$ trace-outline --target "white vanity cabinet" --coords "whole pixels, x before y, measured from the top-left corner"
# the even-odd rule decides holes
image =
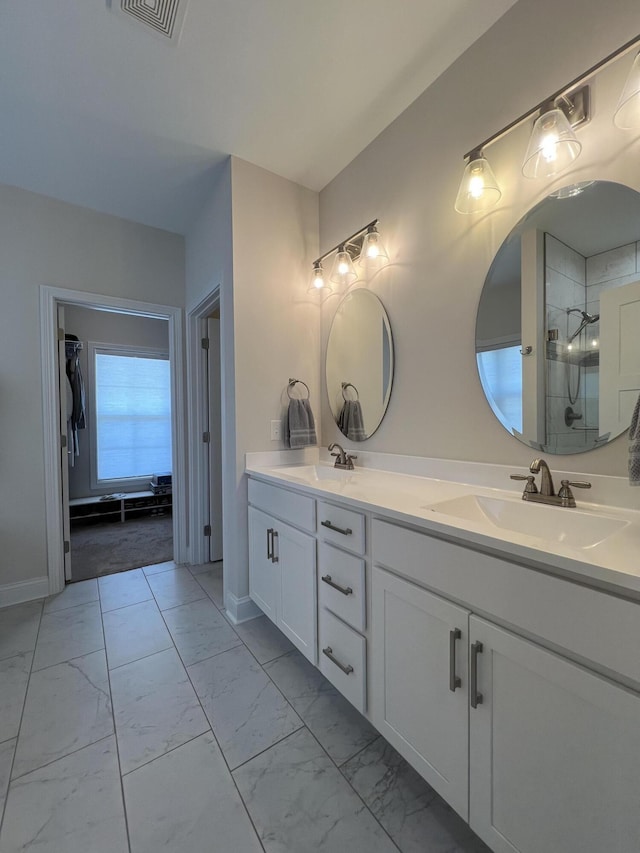
[[[627,853],[640,850],[640,696],[593,672],[474,615],[470,619],[470,648],[483,648],[477,656],[477,701],[470,709],[470,826],[498,853],[545,853],[550,850],[565,853]]]
[[[468,726],[467,655],[469,611],[379,568],[373,568],[372,607],[373,639],[371,662],[373,722],[381,733],[456,810],[463,818],[468,819]]]
[[[339,505],[318,500],[317,505],[318,527],[319,669],[361,713],[367,713],[367,640],[364,634],[366,627],[366,522],[364,514]]]
[[[317,662],[316,540],[312,534],[315,529],[315,502],[311,499],[264,483],[249,480],[249,577],[251,598],[313,664]]]
[[[497,853],[629,853],[640,850],[640,694],[544,646],[564,638],[568,654],[584,660],[586,650],[606,661],[616,659],[629,667],[620,671],[621,678],[635,674],[633,648],[637,648],[638,605],[554,578],[382,521],[373,521],[373,559],[384,564],[373,568],[372,659],[373,724],[470,824],[474,831]],[[521,626],[512,618],[513,632],[491,622],[485,615],[493,613],[497,620],[521,612],[539,632],[540,643],[513,633]],[[603,598],[600,624],[570,609],[572,595],[579,605],[584,591]],[[543,594],[548,581],[556,585],[556,603]],[[632,653],[626,659],[615,646],[626,641]],[[563,606],[571,633],[561,624]],[[481,608],[484,618],[474,615]],[[590,645],[594,632],[598,641]]]

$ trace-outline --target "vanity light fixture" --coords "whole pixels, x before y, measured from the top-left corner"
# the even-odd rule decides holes
[[[377,223],[367,226],[366,232],[363,237],[362,246],[358,261],[360,265],[372,270],[377,269],[389,262],[389,258],[379,233]]]
[[[455,208],[459,213],[468,214],[486,211],[498,202],[502,194],[492,169],[489,163],[479,148],[468,155],[469,159],[464,171],[455,204]]]
[[[528,178],[552,177],[571,165],[581,152],[583,146],[578,140],[568,117],[575,108],[572,101],[565,97],[556,105],[553,100],[543,106],[535,122],[522,166],[523,175]],[[588,113],[582,112],[580,124],[588,119]]]
[[[314,262],[310,285],[308,289],[311,292],[315,292],[320,290],[324,290],[328,292],[332,290],[331,286],[327,283],[324,270],[321,261]]]
[[[626,129],[634,128],[640,126],[640,53],[638,53],[635,58],[622,91],[614,116],[614,122],[619,128]]]
[[[576,128],[590,120],[590,88],[585,82],[603,68],[638,45],[640,38],[639,34],[559,90],[494,134],[464,155],[465,168],[454,208],[461,213],[484,212],[500,199],[499,185],[483,153],[486,148],[526,121],[534,118],[534,124],[522,167],[522,174],[528,178],[550,178],[569,167],[579,156],[582,146],[575,133]],[[640,52],[635,57],[613,119],[618,127],[625,128],[640,126]],[[555,197],[566,198],[579,193],[592,182],[577,182],[570,187],[557,191]],[[485,181],[485,175],[489,175],[492,181]],[[490,192],[485,191],[485,186],[490,187]]]
[[[346,244],[341,244],[335,257],[330,280],[336,284],[348,286],[357,280],[358,276],[354,267],[351,255],[346,248]]]
[[[353,262],[358,257],[359,264],[369,270],[378,269],[390,260],[381,238],[378,228],[379,219],[375,219],[326,252],[313,262],[312,280],[308,291],[320,291],[329,292],[333,290],[327,282],[323,266],[323,261],[336,252],[329,280],[333,283],[344,286],[349,286],[359,278]]]

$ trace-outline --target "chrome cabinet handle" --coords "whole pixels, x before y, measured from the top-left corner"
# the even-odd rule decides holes
[[[478,705],[483,703],[483,697],[482,693],[479,693],[477,687],[477,655],[483,652],[483,644],[478,641],[471,644],[470,653],[471,651],[470,694],[470,703],[472,708],[476,709]]]
[[[451,692],[455,692],[456,689],[462,686],[461,678],[456,675],[456,660],[455,656],[456,648],[456,640],[461,639],[461,630],[456,628],[449,631],[449,652],[450,656],[449,667],[449,688]]]
[[[326,521],[321,521],[321,525],[335,532],[337,532],[343,535],[351,535],[353,531],[349,528],[343,529],[333,525],[330,520],[324,520]]]
[[[330,575],[321,576],[321,580],[344,595],[347,596],[353,593],[353,589],[350,587],[343,587],[333,581]]]
[[[279,534],[277,530],[272,530],[272,556],[271,558],[273,563],[279,562],[279,558],[276,554],[275,540],[278,539]]]
[[[273,548],[272,544],[272,540],[271,538],[273,533],[273,529],[269,528],[266,532],[267,536],[267,559],[272,560],[273,555],[272,548]]]
[[[332,647],[327,647],[322,649],[323,654],[327,657],[347,675],[350,675],[354,671],[352,666],[343,664],[334,657]]]

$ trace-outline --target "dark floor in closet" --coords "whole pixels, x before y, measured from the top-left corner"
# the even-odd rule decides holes
[[[78,581],[168,561],[173,559],[172,518],[169,514],[142,517],[124,522],[102,522],[95,524],[73,526],[71,533],[71,555],[72,581]]]

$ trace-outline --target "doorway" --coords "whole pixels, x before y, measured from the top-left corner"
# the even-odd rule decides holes
[[[62,305],[118,314],[123,322],[132,317],[147,318],[166,321],[167,329],[171,399],[171,463],[173,511],[171,525],[175,562],[189,563],[188,538],[186,527],[186,502],[184,450],[185,439],[183,403],[182,309],[113,297],[42,286],[40,290],[45,456],[45,484],[47,515],[47,551],[50,595],[64,589],[65,576],[73,577],[70,556],[70,541],[65,534],[70,530],[69,507],[69,483],[65,482],[64,471],[68,465],[66,441],[61,420],[62,409],[58,365],[59,351],[58,310]]]
[[[61,409],[61,423],[67,427],[67,469],[62,471],[62,493],[68,495],[70,528],[64,539],[71,544],[65,568],[66,580],[73,582],[173,560],[172,504],[171,401],[168,326],[167,320],[60,303],[58,307],[59,338],[64,336],[64,358],[59,365]]]
[[[223,607],[223,519],[222,476],[223,458],[222,454],[223,434],[221,324],[220,295],[218,287],[189,313],[187,321],[187,344],[191,380],[188,388],[191,431],[189,440],[191,544],[192,563],[199,567],[198,571],[208,574],[210,583],[215,586],[217,597]]]

